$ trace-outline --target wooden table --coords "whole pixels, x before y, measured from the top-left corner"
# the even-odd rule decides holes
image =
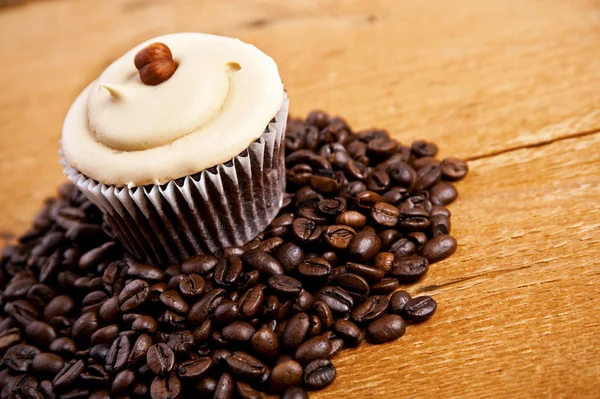
[[[596,0],[373,0],[369,1],[265,0],[162,1],[154,0],[44,0],[0,8],[0,228],[4,241],[25,230],[44,197],[53,195],[56,185],[63,181],[57,153],[62,120],[73,98],[115,58],[142,40],[171,31],[201,31],[238,37],[255,44],[276,59],[292,101],[291,112],[300,116],[317,107],[346,117],[355,128],[383,127],[405,144],[418,137],[438,141],[442,156],[454,155],[470,159],[471,174],[459,184],[460,200],[451,206],[454,232],[461,246],[453,257],[432,267],[425,279],[410,288],[412,294],[434,295],[440,310],[430,322],[410,328],[402,339],[392,344],[346,351],[335,360],[339,376],[331,387],[310,397],[318,398],[598,398],[600,394],[600,110],[600,3]]]

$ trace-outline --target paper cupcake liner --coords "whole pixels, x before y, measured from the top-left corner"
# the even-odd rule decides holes
[[[117,238],[135,257],[154,264],[180,263],[191,256],[198,254],[213,253],[219,248],[244,245],[267,227],[279,212],[285,190],[284,136],[288,112],[288,100],[286,94],[282,106],[261,137],[240,154],[229,161],[193,175],[173,180],[164,184],[130,188],[105,185],[91,179],[69,166],[61,152],[61,163],[67,176],[105,215],[107,222],[113,229]]]

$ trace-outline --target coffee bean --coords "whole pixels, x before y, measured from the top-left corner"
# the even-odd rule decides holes
[[[322,336],[316,336],[306,341],[299,346],[295,353],[295,359],[302,364],[306,364],[311,362],[317,359],[324,359],[328,357],[332,349],[331,344],[329,340]],[[334,326],[335,329],[335,323]]]
[[[132,347],[127,360],[127,364],[130,366],[138,364],[142,361],[146,359],[148,351],[153,344],[153,340],[151,336],[147,334],[141,334],[137,338]]]
[[[63,390],[68,387],[75,383],[77,379],[84,371],[86,367],[83,360],[76,360],[74,359],[69,362],[65,364],[61,370],[56,375],[53,380],[53,384],[55,389],[59,390]]]
[[[213,365],[213,360],[209,357],[200,357],[191,359],[181,362],[178,367],[177,372],[178,376],[183,379],[192,379],[199,378],[205,376],[209,372]]]
[[[39,313],[38,309],[27,300],[17,300],[12,302],[8,312],[13,319],[22,326],[25,327],[30,323],[34,321],[39,318]]]
[[[263,251],[256,249],[251,249],[253,250],[246,251],[242,257],[243,261],[251,267],[256,270],[268,276],[272,276],[279,275],[283,274],[283,269],[277,260],[270,255]]]
[[[87,339],[98,329],[99,323],[97,313],[93,312],[83,313],[73,324],[71,336],[75,341]]]
[[[247,318],[251,318],[255,316],[260,312],[261,308],[264,298],[264,286],[259,284],[260,285],[256,285],[249,290],[240,298],[239,303],[239,314],[243,317]]]
[[[114,322],[118,320],[120,315],[119,300],[117,295],[106,300],[102,305],[98,311],[99,317],[105,322]]]
[[[303,370],[302,366],[297,361],[291,360],[287,360],[276,365],[271,372],[270,383],[271,388],[276,392],[280,392],[292,386],[297,386],[302,382]]]
[[[159,343],[150,347],[147,352],[146,359],[148,365],[154,374],[159,375],[165,375],[172,371],[175,364],[175,357],[173,352],[169,346],[163,343]]]
[[[412,298],[408,292],[400,290],[394,293],[390,298],[390,310],[394,313],[400,315],[402,314],[405,306]]]
[[[381,295],[373,295],[360,305],[356,306],[352,312],[352,319],[360,324],[367,323],[377,319],[386,312],[389,305],[389,301],[387,296]]]
[[[399,287],[399,283],[398,279],[394,278],[385,278],[371,286],[371,292],[376,295],[387,295],[395,291]]]
[[[219,260],[215,268],[214,273],[214,279],[216,283],[220,286],[225,287],[231,287],[235,285],[242,275],[243,271],[243,266],[241,258],[234,256],[227,260],[223,259]]]
[[[197,382],[196,386],[196,390],[201,396],[199,397],[205,398],[203,397],[211,398],[213,397],[217,386],[218,381],[211,377],[203,377]]]
[[[331,266],[329,262],[325,259],[320,257],[313,258],[307,259],[300,263],[297,270],[300,275],[306,280],[323,279],[330,275],[331,271]]]
[[[111,393],[114,395],[119,395],[124,393],[129,390],[136,378],[135,373],[131,370],[127,369],[120,372],[115,376],[111,386]]]
[[[398,217],[400,212],[396,207],[385,202],[378,202],[372,207],[371,211],[371,215],[374,221],[381,226],[392,227],[396,225],[398,221]]]
[[[57,336],[55,329],[50,325],[44,322],[36,320],[27,325],[25,329],[25,333],[31,341],[36,343],[36,345],[47,346],[51,344],[55,340]]]
[[[303,289],[298,295],[295,299],[291,309],[295,312],[306,312],[311,306],[314,301],[314,297],[307,291]]]
[[[374,263],[375,267],[382,270],[387,273],[391,270],[393,262],[395,258],[393,254],[389,252],[380,252],[376,257]]]
[[[238,380],[235,384],[235,387],[237,395],[240,399],[263,399],[262,395],[250,385],[246,383]]]
[[[127,270],[127,275],[133,278],[137,278],[142,279],[148,281],[160,281],[165,278],[165,274],[163,270],[155,266],[134,261],[131,261]]]
[[[239,342],[248,342],[256,331],[254,327],[250,324],[246,322],[240,321],[236,321],[224,327],[221,333],[224,339],[228,341]]]
[[[308,395],[304,389],[300,387],[291,387],[286,390],[281,397],[281,399],[309,399]]]
[[[323,227],[318,225],[314,221],[301,217],[294,220],[292,227],[294,233],[297,238],[302,242],[307,243],[311,243],[315,242],[320,238],[323,231]]]
[[[351,240],[348,246],[348,250],[350,255],[359,261],[362,262],[368,261],[376,256],[381,247],[381,241],[375,233],[367,231],[360,231]]]
[[[188,314],[188,321],[195,325],[201,325],[220,303],[223,299],[227,291],[217,288],[208,292],[197,302],[192,306]]]
[[[76,344],[71,338],[65,337],[60,337],[55,340],[50,344],[49,348],[51,352],[55,353],[60,355],[69,356],[73,355],[76,351]]]
[[[105,361],[105,367],[107,371],[117,372],[122,370],[125,366],[129,357],[131,348],[130,342],[128,336],[121,336],[114,340],[106,356]]]
[[[18,344],[9,348],[4,355],[3,362],[4,364],[14,370],[23,372],[28,371],[30,367],[34,358],[42,352],[38,348],[28,345],[22,344]]]
[[[187,330],[180,330],[182,331],[177,331],[170,334],[166,343],[174,352],[178,354],[187,353],[192,350],[192,349],[196,343],[193,335],[191,331]]]
[[[138,332],[145,332],[151,334],[157,333],[158,328],[158,324],[155,319],[147,315],[143,315],[136,318],[136,320],[132,324],[132,329]]]
[[[338,285],[342,288],[349,294],[353,297],[354,302],[358,303],[363,301],[369,296],[370,288],[368,282],[362,277],[356,274],[352,273],[344,273],[335,278],[334,283]]]
[[[285,327],[282,337],[282,344],[285,349],[294,350],[298,348],[304,340],[307,334],[308,330],[310,326],[309,317],[306,313],[298,313],[291,318]]]
[[[414,155],[418,157],[432,157],[436,155],[438,151],[438,148],[436,144],[431,142],[427,142],[423,140],[419,140],[412,143],[411,149]]]
[[[304,252],[302,248],[296,244],[290,242],[282,245],[278,250],[276,255],[276,259],[280,262],[285,272],[289,273],[296,269],[304,257]]]
[[[378,202],[383,202],[383,199],[380,194],[372,191],[364,191],[360,193],[355,197],[355,205],[359,210],[368,211]]]
[[[254,357],[244,352],[236,351],[226,358],[225,361],[229,370],[234,376],[251,381],[260,382],[267,373],[269,373],[268,367],[262,362]]]
[[[32,370],[38,373],[50,375],[55,375],[63,368],[64,364],[63,358],[58,355],[51,353],[40,353],[34,357],[31,366]]]
[[[127,284],[123,289],[119,295],[120,310],[124,312],[128,312],[140,306],[145,303],[148,298],[149,289],[149,285],[145,280],[137,279]]]
[[[346,315],[350,313],[353,307],[354,303],[353,299],[347,292],[342,289],[338,287],[332,286],[327,286],[320,291],[320,295],[317,296],[318,300],[325,302],[331,310],[333,312],[339,315]]]
[[[392,268],[392,273],[401,283],[410,283],[418,280],[427,272],[429,265],[428,259],[422,256],[413,255],[411,256],[406,256],[395,259]]]
[[[434,237],[427,242],[423,247],[422,251],[422,255],[429,260],[430,263],[438,262],[449,257],[456,251],[457,245],[456,239],[448,235],[442,234]]]
[[[356,274],[362,277],[366,280],[372,283],[376,283],[385,277],[385,271],[377,268],[357,263],[351,262],[346,263],[346,269],[348,272]]]
[[[274,276],[269,278],[268,283],[270,289],[277,294],[285,296],[294,296],[299,294],[302,290],[302,284],[297,280],[288,276],[280,275],[278,276]]]
[[[266,328],[261,328],[252,335],[250,342],[251,346],[253,350],[257,355],[267,358],[274,358],[278,355],[279,349],[279,338],[275,332],[270,329]]]
[[[179,290],[184,297],[191,298],[196,298],[201,296],[204,290],[205,284],[204,279],[200,275],[196,274],[192,274],[188,275],[181,275],[183,276],[179,283]],[[153,287],[151,286],[151,292]]]
[[[173,373],[168,376],[156,376],[151,384],[150,391],[152,399],[178,399],[182,397],[182,392],[183,388],[181,382],[174,373]]]
[[[406,328],[404,320],[400,316],[393,314],[388,314],[370,323],[367,330],[371,342],[375,344],[381,344],[395,340],[401,337],[404,333]]]
[[[468,171],[468,166],[466,162],[457,158],[447,158],[442,161],[442,171],[444,180],[454,181],[463,179],[467,175]]]
[[[406,303],[403,309],[402,314],[406,319],[416,323],[422,322],[428,320],[435,312],[437,308],[437,304],[435,300],[428,296],[421,296],[412,299]]]
[[[397,258],[409,256],[415,253],[417,249],[413,241],[404,237],[397,240],[390,245],[389,251]],[[393,268],[393,263],[392,266]]]
[[[367,219],[364,215],[356,211],[349,210],[342,213],[336,217],[335,223],[338,225],[345,225],[350,227],[356,229],[362,228],[366,223]]]
[[[233,399],[235,392],[235,383],[231,375],[227,373],[223,373],[220,378],[215,388],[214,395],[213,399]]]
[[[189,306],[182,297],[178,291],[172,290],[167,290],[161,294],[159,298],[162,303],[169,308],[175,312],[181,314],[186,314],[189,310]]]
[[[319,359],[308,364],[304,370],[303,381],[306,387],[311,390],[319,390],[324,388],[332,383],[336,376],[336,370],[334,365],[329,360],[323,359]]]
[[[10,328],[5,330],[0,333],[0,352],[4,352],[7,349],[20,341],[21,341],[21,333],[19,328]]]
[[[352,322],[348,320],[343,320],[341,319],[336,321],[333,325],[333,330],[339,338],[342,338],[346,346],[353,347],[358,346],[363,340],[363,333],[357,325]]]
[[[216,307],[214,311],[212,320],[216,323],[223,325],[229,324],[233,322],[237,318],[239,314],[239,305],[232,301],[225,299]]]
[[[185,274],[198,274],[200,275],[211,272],[215,267],[218,262],[218,258],[214,256],[210,255],[198,255],[190,258],[183,262],[181,266],[181,272]]]

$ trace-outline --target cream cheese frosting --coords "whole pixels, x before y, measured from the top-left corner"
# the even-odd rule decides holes
[[[177,33],[158,37],[147,41],[132,49],[112,64],[76,98],[65,119],[62,135],[62,150],[68,164],[87,176],[103,184],[130,187],[151,184],[162,184],[174,179],[190,175],[232,159],[259,137],[282,105],[283,87],[275,61],[258,49],[237,39],[198,33]],[[167,80],[153,87],[142,83],[133,61],[138,51],[154,42],[161,42],[169,47],[178,66],[174,74]]]

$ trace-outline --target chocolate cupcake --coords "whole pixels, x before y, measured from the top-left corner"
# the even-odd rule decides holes
[[[158,37],[141,44],[117,60],[80,94],[68,112],[63,126],[61,155],[66,175],[104,214],[115,235],[132,254],[146,261],[158,264],[182,261],[195,254],[212,253],[223,247],[244,245],[269,225],[279,210],[285,189],[285,174],[283,137],[287,118],[288,102],[275,62],[255,47],[235,39],[196,33],[181,33]]]

